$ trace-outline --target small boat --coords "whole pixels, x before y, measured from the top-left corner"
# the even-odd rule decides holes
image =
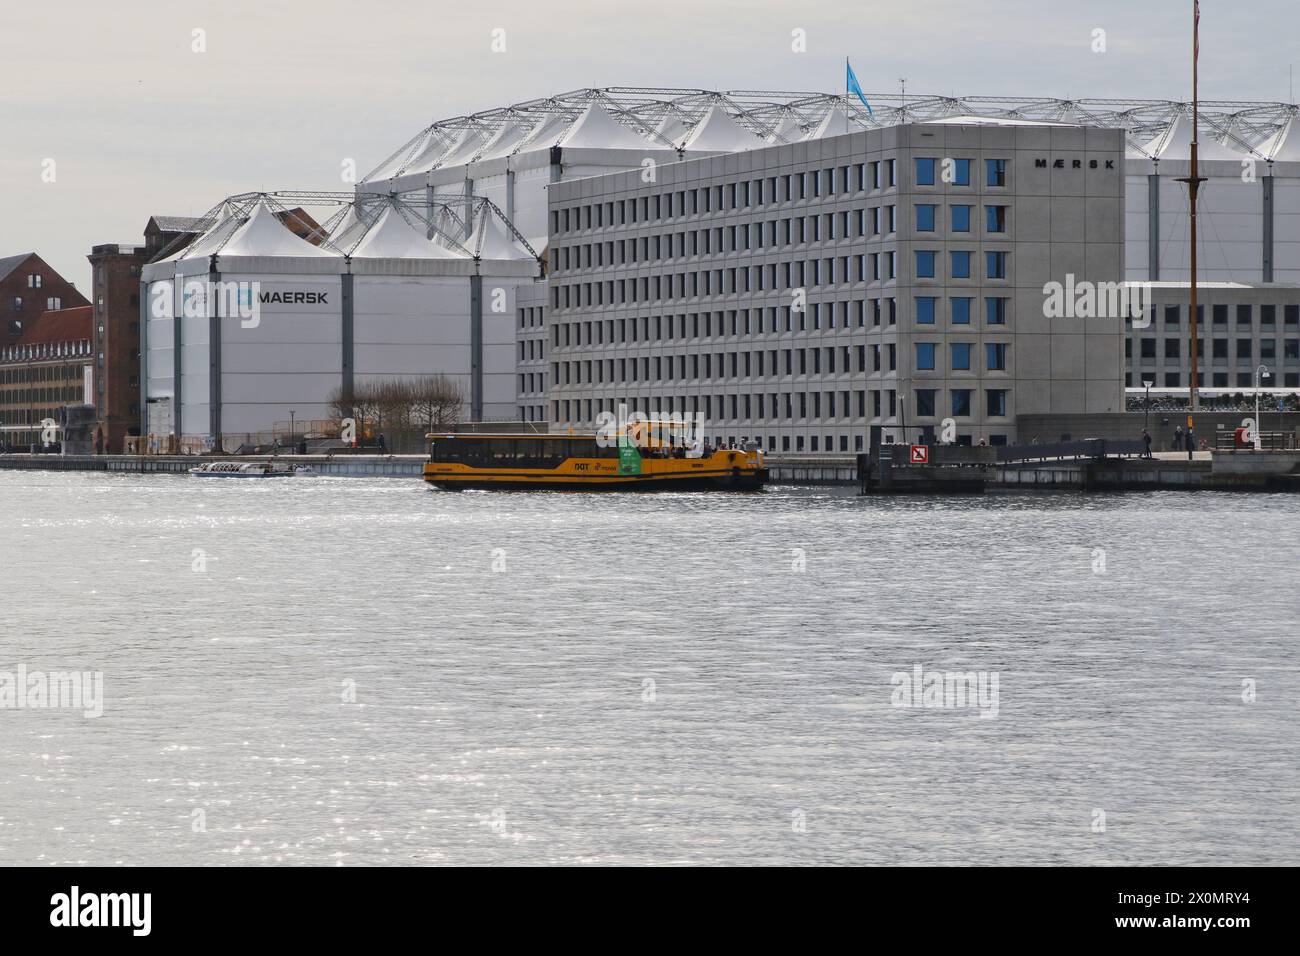
[[[474,434],[430,434],[430,456],[423,469],[423,479],[441,489],[544,490],[594,491],[599,490],[718,490],[759,491],[768,479],[762,451],[754,445],[744,449],[700,447],[694,454],[679,446],[634,443],[628,439],[600,440],[594,435]]]
[[[269,478],[307,476],[316,474],[310,467],[269,461],[260,462],[213,461],[188,470],[190,474],[201,477],[246,478]]]

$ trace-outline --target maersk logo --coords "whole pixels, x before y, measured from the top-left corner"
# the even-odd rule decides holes
[[[264,304],[328,304],[327,298],[328,292],[262,292],[259,297],[259,303]]]
[[[1087,161],[1087,169],[1094,169],[1103,168],[1111,171],[1115,168],[1113,160],[1100,161],[1094,159]],[[1067,169],[1067,160],[1058,158],[1050,161],[1051,168],[1058,169]],[[1068,168],[1075,169],[1084,169],[1084,161],[1079,159],[1068,160]],[[1049,168],[1049,158],[1035,158],[1034,163],[1035,168]]]

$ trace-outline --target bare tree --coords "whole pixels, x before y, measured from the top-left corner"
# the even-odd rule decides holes
[[[445,375],[429,375],[409,378],[370,379],[356,384],[350,389],[339,387],[331,391],[327,401],[340,425],[344,418],[355,418],[358,437],[365,436],[367,423],[372,425],[369,441],[374,442],[382,432],[387,446],[392,451],[415,451],[423,448],[425,433],[447,428],[459,421],[465,402],[463,388]]]
[[[442,374],[418,377],[411,382],[411,408],[413,421],[427,433],[445,429],[456,423],[460,418],[465,402],[463,389],[458,383]]]

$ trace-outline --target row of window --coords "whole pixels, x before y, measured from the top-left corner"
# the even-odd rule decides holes
[[[556,385],[601,384],[605,383],[694,381],[741,377],[831,375],[854,372],[867,373],[868,355],[871,360],[870,372],[897,371],[897,343],[877,343],[870,345],[747,351],[568,360],[551,363],[552,379]],[[949,343],[950,368],[955,371],[975,371],[973,362],[981,343]],[[1006,372],[1009,343],[985,342],[983,370],[997,372]],[[917,370],[934,370],[937,343],[916,343]]]
[[[544,311],[542,307],[537,306],[535,307],[524,307],[516,309],[519,324],[519,328],[541,328],[544,324]]]
[[[35,361],[85,355],[91,354],[91,343],[88,339],[74,342],[49,342],[0,346],[0,362],[18,362]]]
[[[557,272],[664,261],[681,258],[786,247],[826,241],[887,236],[897,232],[896,206],[888,205],[759,222],[746,223],[564,246],[553,246],[552,267]]]
[[[922,388],[914,390],[914,409],[905,412],[895,390],[889,389],[794,392],[768,392],[652,397],[627,397],[551,400],[553,421],[558,423],[593,422],[603,412],[615,413],[620,404],[628,408],[645,409],[649,414],[702,416],[705,421],[794,421],[849,419],[864,419],[929,418],[950,415],[956,419],[976,416],[976,390],[967,388],[948,389],[948,403],[942,404],[943,389]],[[986,417],[1006,417],[1009,389],[983,389],[983,410]]]
[[[552,309],[559,310],[771,291],[792,291],[830,285],[885,282],[897,279],[896,253],[890,252],[778,263],[756,266],[697,271],[592,282],[557,284],[552,287]],[[989,251],[984,253],[984,279],[1003,280],[1008,279],[1010,252]],[[950,251],[948,278],[971,279],[975,252],[967,251]],[[916,278],[936,278],[937,250],[916,250]]]
[[[518,383],[517,390],[518,395],[531,394],[540,394],[546,392],[546,374],[542,372],[531,372],[517,374]]]
[[[1165,305],[1161,309],[1166,327],[1181,327],[1184,312],[1190,317],[1190,306]],[[1235,323],[1238,328],[1254,328],[1254,304],[1236,304],[1235,309]],[[1278,306],[1274,304],[1259,304],[1259,320],[1261,327],[1276,326]],[[1214,304],[1212,308],[1212,321],[1214,326],[1227,326],[1231,307],[1227,304]],[[1300,326],[1300,304],[1283,304],[1284,326]],[[1198,325],[1204,323],[1206,306],[1198,303],[1197,310]],[[1130,325],[1133,319],[1126,316],[1126,320]],[[1155,313],[1154,307],[1151,311],[1153,322]]]
[[[82,365],[73,366],[45,366],[0,368],[0,386],[17,385],[25,385],[41,382],[80,382],[83,376]]]
[[[952,325],[971,325],[975,301],[974,297],[953,296],[948,298],[948,316]],[[922,325],[935,324],[939,311],[940,298],[935,296],[919,296],[914,298],[915,322]],[[1004,297],[984,297],[984,311],[985,323],[989,325],[1002,325],[1006,323],[1008,298]]]
[[[597,345],[619,345],[789,333],[798,331],[864,328],[869,313],[872,327],[897,324],[897,299],[892,297],[821,303],[810,303],[800,312],[789,306],[611,319],[557,321],[551,324],[552,345],[559,349]],[[987,325],[1005,325],[1007,321],[1009,298],[1000,296],[984,297],[984,317]],[[953,324],[969,324],[974,301],[972,297],[950,297],[949,308]],[[915,299],[918,324],[934,324],[939,297],[923,296]],[[528,357],[543,358],[540,342],[535,357],[530,350]]]
[[[45,304],[46,311],[62,309],[61,297],[48,297]],[[22,311],[24,307],[24,300],[22,296],[13,296],[11,303],[11,307],[13,311]]]
[[[953,233],[971,233],[974,206],[967,204],[952,204],[947,207],[948,211],[947,223],[949,231]],[[916,232],[936,232],[939,220],[939,204],[915,204]],[[985,205],[985,233],[1002,234],[1007,232],[1008,207],[1004,205]]]
[[[737,181],[620,200],[614,200],[551,210],[551,234],[641,223],[750,207],[890,188],[896,185],[896,160],[885,160]]]
[[[1249,372],[1238,372],[1233,376],[1226,372],[1213,372],[1210,379],[1211,387],[1218,388],[1238,387],[1243,388],[1255,387],[1254,371]],[[1168,372],[1163,374],[1162,387],[1171,388],[1187,387],[1189,379],[1180,372]],[[1131,372],[1125,372],[1125,387],[1141,387],[1143,380],[1155,382],[1161,381],[1145,372],[1137,377]],[[1274,378],[1285,388],[1300,388],[1300,372],[1288,372]],[[1205,387],[1205,374],[1198,371],[1197,376],[1198,387]]]
[[[1248,338],[1231,340],[1224,338],[1213,338],[1212,343],[1212,357],[1216,359],[1229,359],[1230,342],[1235,342],[1235,358],[1251,360],[1256,356],[1253,348],[1254,340]],[[1163,354],[1166,359],[1180,359],[1183,353],[1183,340],[1168,338],[1163,340]],[[1157,357],[1157,338],[1143,338],[1139,340],[1139,358],[1153,360]],[[1276,338],[1260,338],[1258,355],[1259,359],[1273,359],[1277,357]],[[1283,341],[1283,357],[1288,360],[1300,360],[1300,339],[1288,338]],[[1197,339],[1197,358],[1205,357],[1204,339]],[[1127,338],[1125,342],[1125,357],[1131,359],[1133,339]]]
[[[588,229],[618,226],[747,208],[769,204],[872,191],[896,186],[896,159],[886,159],[796,173],[771,176],[631,198],[574,206],[551,211],[551,235]],[[970,185],[973,160],[968,158],[917,158],[916,163],[916,185],[935,185],[937,175],[941,181],[957,186]],[[1007,184],[1008,160],[988,158],[985,162],[985,186],[1004,188]]]
[[[984,277],[988,279],[1007,279],[1010,253],[1003,251],[986,251],[984,255],[985,261]],[[972,277],[972,262],[974,253],[967,251],[949,251],[948,277],[955,279]],[[936,278],[937,261],[940,254],[937,250],[915,250],[915,278]]]
[[[978,343],[949,343],[949,360],[948,369],[956,371],[972,371],[972,359]],[[941,343],[919,342],[914,344],[917,371],[936,370],[937,353],[941,348]],[[985,343],[985,369],[991,371],[1005,371],[1008,345],[1004,343]]]
[[[964,158],[917,157],[915,161],[915,182],[916,186],[936,185],[937,181],[956,186],[970,186],[973,160]],[[985,186],[990,187],[1005,187],[1007,183],[1008,162],[1004,159],[986,159],[985,164]]]

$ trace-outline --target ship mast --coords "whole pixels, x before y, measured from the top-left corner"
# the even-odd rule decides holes
[[[1199,125],[1198,118],[1199,0],[1193,0],[1192,115],[1192,135],[1190,149],[1190,172],[1189,177],[1179,180],[1188,184],[1190,236],[1190,289],[1189,348],[1190,364],[1189,387],[1189,406],[1187,418],[1187,428],[1190,433],[1194,427],[1194,414],[1198,407],[1198,391],[1197,386],[1198,366],[1197,343],[1198,339],[1197,234],[1197,212],[1198,190],[1205,179],[1199,175],[1198,154]]]

